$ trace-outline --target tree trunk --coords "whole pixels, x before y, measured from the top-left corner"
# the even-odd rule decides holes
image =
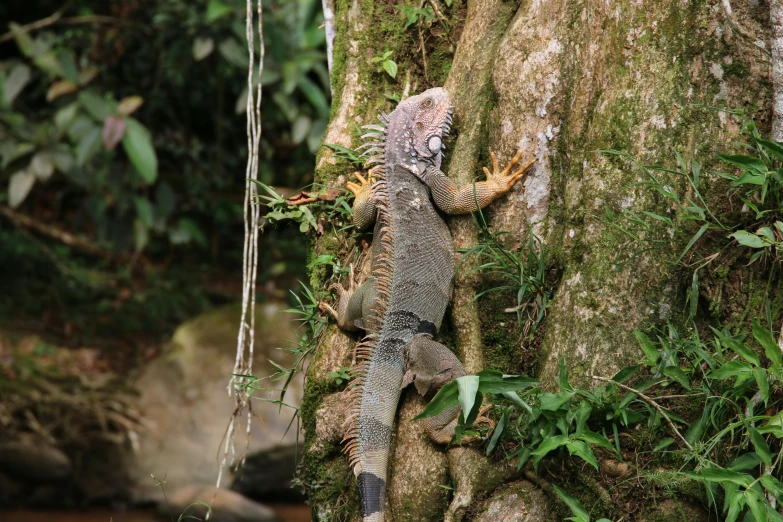
[[[644,250],[606,222],[606,209],[665,212],[662,202],[635,185],[643,177],[627,161],[594,152],[599,149],[619,149],[647,164],[675,165],[675,152],[710,165],[716,144],[732,141],[741,131],[735,116],[703,107],[743,108],[762,128],[769,128],[773,100],[768,57],[734,29],[717,0],[521,0],[455,0],[450,8],[437,0],[436,18],[403,28],[406,19],[391,2],[335,0],[336,30],[332,71],[334,103],[325,142],[351,148],[360,145],[355,126],[373,122],[379,109],[390,111],[394,105],[385,95],[417,93],[434,86],[446,86],[455,107],[456,140],[451,140],[444,172],[464,184],[478,177],[492,150],[504,164],[517,149],[539,161],[522,185],[484,211],[492,230],[509,232],[508,248],[520,248],[530,231],[540,238],[548,255],[548,278],[555,283],[553,303],[533,342],[520,342],[515,315],[502,312],[517,303],[496,298],[473,300],[482,281],[458,275],[448,322],[439,338],[456,351],[470,373],[488,367],[536,376],[551,387],[563,357],[575,385],[591,385],[593,375],[608,377],[641,359],[633,331],[683,321],[684,288],[691,276],[674,263],[690,236],[676,234],[665,247]],[[513,468],[469,448],[445,450],[429,443],[411,419],[425,403],[406,390],[400,408],[387,511],[393,521],[479,520],[489,500],[509,490],[526,499],[530,521],[556,520],[557,502],[550,489],[503,485],[521,478]],[[340,366],[350,366],[353,339],[331,327],[316,348],[309,372],[302,418],[307,439],[303,477],[313,505],[314,520],[356,520],[358,494],[346,459],[339,452],[339,398],[339,389],[326,374]],[[771,34],[768,17],[753,2],[734,2],[732,17],[749,33],[766,42]],[[318,157],[316,180],[342,189],[353,168],[325,146]],[[469,248],[478,240],[474,221],[468,216],[447,219],[457,248]],[[328,232],[315,242],[313,254],[344,254],[356,245],[347,237]],[[400,69],[395,81],[370,60],[388,50]],[[627,520],[655,520],[666,511],[652,503]],[[315,267],[311,285],[325,296],[326,270]],[[608,492],[585,478],[584,487],[600,496]]]

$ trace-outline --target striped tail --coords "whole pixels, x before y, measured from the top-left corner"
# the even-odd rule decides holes
[[[404,362],[401,348],[404,343],[401,339],[383,339],[378,342],[373,357],[368,366],[359,406],[359,415],[356,423],[358,430],[356,441],[358,451],[354,452],[355,460],[352,465],[357,478],[361,497],[362,514],[364,522],[383,522],[388,468],[392,432],[401,390],[403,376]]]

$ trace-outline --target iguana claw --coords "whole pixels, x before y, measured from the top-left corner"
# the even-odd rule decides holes
[[[520,169],[513,172],[511,171],[521,159],[522,151],[518,150],[514,156],[501,172],[498,164],[496,155],[490,152],[493,170],[491,173],[485,166],[483,169],[488,182],[492,183],[496,188],[496,195],[507,193],[519,180],[521,180],[529,169],[538,160],[535,158],[530,161]]]
[[[377,181],[373,175],[373,169],[370,169],[366,179],[358,171],[353,174],[357,179],[359,183],[348,181],[345,186],[349,190],[358,198],[366,197],[371,189],[372,185]]]

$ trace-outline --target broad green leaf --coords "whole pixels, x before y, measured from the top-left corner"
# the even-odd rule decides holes
[[[30,81],[31,75],[31,71],[29,67],[23,63],[19,63],[12,68],[10,73],[5,79],[3,86],[3,99],[6,106],[10,106],[16,98]]]
[[[542,394],[540,400],[540,409],[546,411],[556,411],[564,404],[569,401],[574,394],[574,392],[568,391],[564,391],[557,394],[547,393]]]
[[[772,453],[764,437],[754,428],[749,426],[748,429],[752,443],[753,443],[756,453],[767,466],[770,466],[772,461]]]
[[[35,175],[38,180],[42,181],[46,181],[51,177],[54,172],[55,166],[49,151],[38,151],[32,158],[29,166],[28,171]]]
[[[78,102],[73,102],[63,107],[56,112],[54,118],[55,125],[61,136],[64,131],[65,132],[73,121],[78,111],[79,107]]]
[[[101,127],[93,126],[79,141],[76,148],[76,161],[79,166],[87,164],[100,149],[101,145]]]
[[[134,242],[135,250],[139,252],[143,251],[146,247],[148,243],[149,239],[149,231],[147,226],[142,219],[138,218],[134,220]]]
[[[10,22],[8,26],[14,38],[21,53],[27,57],[32,58],[36,52],[35,43],[28,33],[18,24],[14,22]]]
[[[571,455],[575,455],[581,458],[598,470],[598,466],[595,455],[590,447],[584,442],[580,440],[572,440],[565,445]]]
[[[772,416],[767,422],[764,426],[758,428],[758,431],[763,434],[773,433],[777,438],[783,438],[783,411],[781,411]]]
[[[611,380],[620,383],[624,383],[638,371],[640,367],[639,365],[635,365],[628,367],[624,368],[614,375]]]
[[[706,429],[707,424],[707,420],[704,415],[690,425],[684,436],[687,442],[692,446],[701,439]]]
[[[458,399],[461,406],[465,421],[468,422],[468,417],[470,413],[472,413],[479,387],[479,377],[476,375],[467,375],[456,379],[458,387]]]
[[[301,144],[306,138],[312,125],[312,122],[311,118],[305,115],[300,115],[294,122],[292,126],[291,138],[294,144]]]
[[[459,393],[457,381],[454,380],[441,387],[433,399],[427,404],[422,413],[415,417],[414,420],[431,417],[440,413],[446,409],[459,404]]]
[[[753,376],[757,384],[759,391],[764,402],[766,404],[769,398],[770,382],[770,377],[765,369],[759,367],[755,367],[752,371]]]
[[[205,17],[206,23],[211,23],[231,13],[232,9],[229,5],[219,0],[210,0],[207,6],[207,11]]]
[[[710,377],[715,379],[722,380],[737,376],[750,374],[752,368],[750,364],[744,361],[734,360],[723,364],[709,374]]]
[[[615,446],[602,434],[597,433],[589,430],[585,430],[579,437],[580,439],[592,444],[600,446],[610,451],[615,452]]]
[[[531,454],[539,460],[545,456],[550,452],[569,443],[569,438],[564,435],[557,435],[544,439],[543,441]]]
[[[760,366],[760,360],[757,355],[753,352],[742,342],[734,338],[728,336],[722,335],[720,343],[728,347],[736,353],[755,366]]]
[[[138,197],[134,197],[134,203],[136,210],[137,215],[147,227],[152,227],[154,223],[154,217],[153,208],[150,202],[147,198],[136,196]]]
[[[767,511],[765,505],[766,503],[759,493],[752,489],[747,489],[744,493],[747,505],[755,518],[755,522],[768,522]]]
[[[754,481],[753,477],[747,474],[720,468],[707,468],[700,471],[696,476],[710,482],[714,482],[721,483],[726,481],[738,484],[742,486],[747,487]]]
[[[186,232],[191,240],[203,248],[208,247],[208,241],[197,224],[193,220],[186,218],[179,218],[178,225],[179,229]]]
[[[301,76],[298,80],[297,84],[299,88],[311,104],[317,110],[319,115],[323,118],[328,118],[330,110],[328,102],[322,89],[306,76]]]
[[[663,439],[654,447],[653,452],[657,452],[673,444],[674,440],[668,437]]]
[[[589,515],[579,500],[569,494],[557,486],[553,484],[553,488],[562,501],[571,509],[572,513],[585,522],[589,522],[590,520]]]
[[[382,64],[383,68],[391,78],[396,78],[398,67],[395,61],[391,60],[385,60]]]
[[[479,391],[486,393],[501,394],[499,393],[518,391],[539,385],[540,381],[525,376],[513,375],[507,375],[495,370],[484,370],[476,374],[479,378]]]
[[[13,174],[9,179],[8,198],[8,203],[11,208],[18,208],[28,195],[34,184],[36,179],[35,175],[25,170],[20,170]]]
[[[649,337],[641,331],[635,331],[634,334],[640,345],[640,346],[646,357],[648,366],[655,366],[660,355],[659,351],[655,347]]]
[[[753,325],[752,330],[754,338],[761,344],[764,349],[767,356],[774,365],[783,365],[783,353],[777,342],[774,339],[771,332],[767,328],[763,327],[753,318]]]
[[[106,100],[90,91],[81,91],[78,96],[78,100],[91,116],[96,120],[102,123],[105,119],[114,113],[113,109]]]
[[[77,91],[78,87],[75,83],[68,80],[57,80],[51,84],[47,92],[46,101],[51,102],[61,97]]]
[[[754,140],[765,148],[768,152],[779,160],[783,160],[783,144],[776,142],[763,140],[759,139]]]
[[[677,382],[683,387],[690,390],[690,384],[688,378],[684,372],[677,366],[668,366],[663,369],[663,374],[671,378]]]
[[[768,474],[764,474],[760,476],[760,481],[765,489],[771,493],[780,501],[783,502],[783,484],[776,478]]]
[[[729,505],[730,507],[726,517],[725,522],[735,522],[745,506],[745,498],[743,493],[738,491],[734,491],[729,500]]]
[[[767,167],[763,161],[754,157],[743,155],[734,155],[716,154],[721,159],[744,169],[752,169],[758,172],[763,173],[767,171]]]
[[[741,230],[736,232],[729,235],[729,237],[734,237],[740,245],[745,246],[752,248],[764,248],[770,245],[765,240],[760,237],[756,235],[743,230]]]
[[[208,57],[213,52],[215,47],[213,39],[208,37],[204,38],[198,37],[194,39],[192,50],[193,57],[195,61],[200,61]]]
[[[247,48],[242,45],[233,37],[226,37],[218,46],[218,50],[225,60],[236,67],[245,70],[249,67],[249,58]]]
[[[757,453],[753,452],[748,452],[735,459],[731,463],[727,468],[734,471],[743,471],[755,468],[761,463],[761,459]]]
[[[129,117],[126,120],[126,128],[125,133],[122,139],[123,147],[131,162],[139,173],[144,181],[150,184],[154,183],[157,178],[157,173],[158,166],[156,154],[154,149],[149,131],[139,122],[133,118]]]

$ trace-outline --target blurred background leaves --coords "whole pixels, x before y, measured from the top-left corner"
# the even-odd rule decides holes
[[[3,2],[0,19],[12,21],[0,38],[0,243],[0,320],[48,334],[59,342],[84,343],[95,337],[148,336],[158,339],[180,321],[211,305],[238,298],[242,249],[242,207],[247,146],[245,114],[248,57],[245,41],[245,3],[241,0],[111,0],[77,0],[58,2],[44,0],[36,3]],[[329,116],[329,85],[320,3],[316,0],[291,1],[264,0],[266,58],[264,65],[260,181],[284,192],[312,182],[313,155],[321,141]],[[279,294],[304,272],[305,246],[294,230],[272,230],[261,236],[260,282],[267,294]]]

